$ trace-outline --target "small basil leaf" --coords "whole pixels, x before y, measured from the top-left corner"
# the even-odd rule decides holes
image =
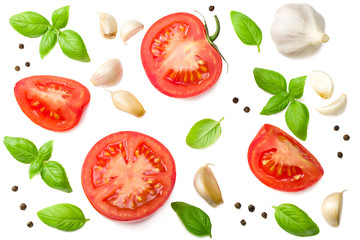
[[[52,140],[50,141],[49,141],[42,145],[39,150],[38,154],[38,158],[42,160],[42,161],[46,161],[50,159],[52,154],[53,148],[53,140]]]
[[[56,10],[52,13],[52,23],[55,28],[60,29],[66,27],[68,23],[69,15],[69,10],[70,6],[67,6],[60,8]]]
[[[304,141],[306,140],[307,136],[307,131],[309,120],[309,113],[308,109],[304,104],[299,102],[295,100],[289,106],[285,114],[285,119],[288,127],[292,132],[295,136]]]
[[[39,49],[40,55],[42,59],[53,49],[56,44],[57,40],[57,33],[53,30],[49,30],[43,35],[41,40]]]
[[[70,58],[76,60],[83,62],[90,62],[90,59],[87,50],[83,41],[83,40],[79,34],[74,31],[70,30],[66,30],[59,33],[59,43],[62,50],[65,55]]]
[[[307,76],[301,76],[303,77],[294,78],[296,79],[291,79],[289,83],[289,92],[292,97],[296,99],[300,99],[303,95],[305,84],[305,83]]]
[[[274,71],[258,68],[254,68],[253,72],[255,80],[258,86],[265,91],[275,95],[280,94],[286,92],[287,88],[287,83],[285,78],[279,73]]]
[[[194,235],[199,236],[208,236],[212,237],[211,232],[212,225],[209,216],[203,211],[201,209],[183,202],[175,202],[171,203],[171,208],[175,211],[187,230]]]
[[[274,114],[280,112],[286,108],[289,104],[289,93],[281,93],[283,94],[279,94],[272,97],[270,99],[266,105],[262,110],[260,114],[263,115],[269,115]]]
[[[90,219],[86,219],[81,209],[74,205],[66,203],[62,204],[58,204],[41,210],[37,212],[37,215],[42,222],[49,226],[60,230],[67,231],[74,231],[79,229]]]
[[[258,52],[260,52],[260,46],[262,39],[262,32],[261,30],[254,21],[247,16],[239,12],[233,11],[231,11],[230,14],[232,24],[236,33],[238,37],[244,44],[249,45],[256,45],[258,49]]]
[[[273,207],[275,210],[275,218],[278,224],[282,229],[291,234],[297,236],[304,237],[317,235],[320,231],[316,223],[302,210],[296,206],[292,204],[282,204],[277,207]]]
[[[50,24],[48,20],[41,15],[35,12],[29,11],[21,13],[12,16],[9,20],[11,26],[18,32],[23,35],[27,37],[34,38],[36,38],[42,35],[47,31]]]
[[[29,176],[31,180],[35,175],[36,175],[40,173],[43,167],[43,161],[39,158],[36,159],[36,160],[32,162],[29,168]]]
[[[22,163],[29,164],[35,160],[36,160],[38,152],[37,148],[34,143],[27,139],[23,138],[5,136],[3,142],[4,144],[7,149],[14,158],[18,161]]]
[[[72,192],[72,189],[69,182],[64,169],[58,162],[52,161],[47,161],[49,162],[44,162],[44,166],[41,171],[41,176],[44,181],[49,187],[63,191],[68,193]]]
[[[221,133],[221,128],[220,123],[224,118],[220,119],[222,120],[217,121],[210,119],[204,119],[197,122],[190,130],[186,138],[186,141],[187,145],[193,148],[198,149],[205,148],[211,145],[216,142],[216,140],[220,137]]]

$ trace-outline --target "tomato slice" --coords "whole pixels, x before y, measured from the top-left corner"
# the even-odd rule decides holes
[[[90,94],[87,88],[78,82],[70,79],[54,76],[31,76],[23,79],[17,82],[14,89],[16,99],[21,109],[29,119],[38,125],[46,129],[54,131],[66,131],[76,126],[80,120],[84,107],[90,102]]]
[[[323,168],[317,160],[308,150],[292,137],[277,127],[267,124],[265,124],[260,130],[250,145],[248,152],[248,161],[250,168],[253,173],[261,182],[270,187],[281,191],[294,192],[305,189],[313,185],[320,180],[324,173]]]
[[[88,154],[84,162],[82,170],[82,185],[85,193],[89,201],[98,212],[109,218],[122,221],[130,221],[142,219],[150,215],[160,208],[166,201],[169,197],[175,184],[176,174],[175,164],[172,156],[165,146],[153,138],[141,133],[125,131],[112,134],[107,136],[94,145]]]
[[[220,76],[222,68],[222,62],[220,54],[211,46],[206,38],[206,33],[203,23],[194,15],[187,13],[176,13],[163,17],[151,26],[145,35],[141,47],[141,59],[146,73],[153,86],[162,93],[171,97],[180,98],[192,97],[201,94],[210,88],[216,83]]]

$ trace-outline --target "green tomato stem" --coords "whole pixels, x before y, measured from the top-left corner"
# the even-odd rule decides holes
[[[220,32],[220,23],[218,18],[215,14],[214,19],[215,17],[216,26],[216,30],[214,34],[210,36],[209,37],[210,41],[213,41],[211,42],[215,41],[218,36]]]

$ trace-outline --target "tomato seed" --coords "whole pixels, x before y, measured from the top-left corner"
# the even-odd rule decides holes
[[[337,125],[335,125],[334,128],[335,131],[337,131],[341,128]]]
[[[13,193],[14,192],[17,192],[18,190],[18,186],[14,185],[12,188]]]
[[[212,5],[210,6],[209,7],[209,11],[214,11],[215,7]]]
[[[338,152],[337,154],[338,158],[342,158],[343,157],[343,153],[342,152]]]
[[[24,49],[24,44],[20,43],[19,45],[19,49]]]
[[[346,133],[343,137],[344,140],[347,141],[350,139],[350,136],[347,134]]]
[[[30,67],[30,62],[26,62],[25,65],[26,67]]]
[[[267,214],[268,213],[264,212],[260,215],[265,219],[267,218]]]
[[[247,105],[244,109],[245,114],[246,113],[250,112],[250,109]]]
[[[238,202],[237,202],[234,204],[235,208],[240,209],[241,208],[241,204]]]
[[[20,67],[19,66],[15,66],[15,71],[20,71]]]
[[[246,225],[246,221],[243,219],[239,222],[244,226]]]
[[[27,206],[25,203],[22,203],[20,206],[21,211],[22,210],[26,210]]]
[[[251,205],[250,206],[249,204],[248,209],[250,212],[254,212],[255,210],[255,206]]]
[[[235,104],[239,102],[239,99],[236,97],[233,98],[233,103],[235,103]]]
[[[29,221],[27,224],[28,227],[31,228],[32,228],[34,224],[33,223],[32,221]]]

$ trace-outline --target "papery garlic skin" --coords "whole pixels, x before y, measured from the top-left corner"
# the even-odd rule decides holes
[[[120,29],[120,36],[123,41],[124,42],[125,42],[137,33],[144,28],[144,25],[140,22],[137,20],[129,20],[122,25]]]
[[[322,214],[324,218],[329,225],[333,227],[337,227],[339,226],[342,209],[343,201],[343,192],[339,192],[333,193],[326,197],[323,202],[321,208]]]
[[[99,67],[90,79],[93,84],[98,87],[112,87],[116,85],[121,81],[123,74],[123,68],[121,63],[119,59],[111,59]]]
[[[330,38],[324,33],[325,29],[325,21],[323,17],[308,4],[286,4],[277,10],[274,21],[271,28],[271,36],[279,52],[285,56],[294,58],[297,57],[302,57],[310,55],[318,50],[322,43],[327,42]]]
[[[326,99],[330,98],[333,94],[334,86],[333,82],[330,76],[327,74],[323,72],[319,71],[313,71],[307,75],[307,80],[311,82],[310,83],[313,89],[321,98]]]
[[[325,106],[319,107],[316,108],[316,110],[322,114],[327,115],[338,115],[344,112],[345,109],[347,104],[347,95],[343,93],[340,97],[333,102]]]
[[[146,112],[141,104],[138,100],[134,95],[127,91],[121,90],[117,90],[119,91],[111,92],[111,94],[113,103],[117,109],[131,114],[137,117],[142,117],[145,113]]]
[[[112,39],[116,37],[117,33],[117,29],[118,29],[116,20],[112,15],[105,13],[98,13],[100,22],[100,31],[102,36],[106,39]]]
[[[210,205],[215,207],[222,203],[223,203],[222,195],[219,186],[215,177],[213,173],[207,164],[199,169],[195,175],[194,180],[194,186],[199,195],[203,197]]]

